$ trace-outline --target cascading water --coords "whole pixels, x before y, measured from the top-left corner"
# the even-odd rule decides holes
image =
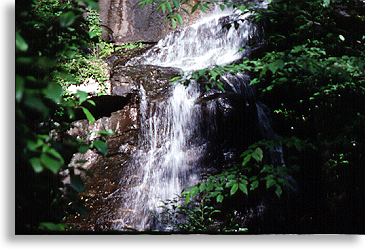
[[[141,184],[135,189],[136,201],[133,208],[140,211],[143,215],[140,219],[140,224],[135,228],[140,229],[150,228],[150,219],[151,211],[159,212],[158,206],[167,199],[171,199],[180,194],[183,188],[189,185],[195,184],[198,180],[196,167],[202,154],[204,147],[195,142],[196,138],[200,138],[199,133],[199,106],[195,105],[196,100],[199,96],[196,86],[192,84],[187,89],[182,85],[178,85],[174,86],[170,97],[163,101],[154,102],[148,99],[142,86],[141,93],[140,111],[142,115],[141,120],[141,135],[140,139],[143,144],[140,150],[135,154],[135,163],[140,166]]]
[[[142,86],[140,88],[140,127],[141,131],[139,139],[141,147],[134,155],[134,163],[138,169],[136,175],[140,179],[122,205],[120,219],[116,220],[114,227],[118,230],[129,226],[138,230],[167,229],[154,224],[150,211],[161,212],[158,207],[161,200],[173,199],[177,195],[179,195],[184,187],[194,185],[199,181],[200,165],[207,151],[207,136],[201,136],[202,111],[199,102],[202,94],[197,83],[191,82],[187,88],[181,84],[177,84],[171,87],[169,96],[161,98],[150,98]],[[243,50],[239,49],[245,47],[250,39],[257,35],[257,27],[248,21],[249,13],[230,13],[222,12],[211,16],[190,27],[173,32],[144,54],[129,61],[126,65],[153,65],[179,68],[186,72],[211,67],[215,65],[225,65],[240,59],[249,54],[250,50],[248,46]],[[233,93],[242,94],[239,86],[234,86],[231,79],[222,79],[233,87]],[[233,80],[241,84],[246,81],[242,75],[239,79]],[[213,121],[210,130],[214,130],[216,125]]]
[[[208,68],[217,65],[226,65],[240,59],[249,54],[250,48],[245,46],[249,40],[257,35],[257,27],[251,23],[248,19],[251,14],[250,12],[242,13],[241,11],[230,8],[223,11],[219,9],[215,10],[210,16],[195,24],[184,29],[172,32],[165,38],[159,41],[158,44],[146,53],[139,57],[133,59],[126,65],[133,65],[137,64],[152,65],[167,67],[174,67],[179,68],[186,72]],[[246,50],[239,50],[244,47]]]

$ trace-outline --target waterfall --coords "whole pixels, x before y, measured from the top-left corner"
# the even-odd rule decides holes
[[[142,147],[136,154],[136,163],[141,166],[140,172],[143,177],[141,184],[136,191],[136,202],[135,206],[143,210],[144,216],[141,222],[141,228],[145,228],[149,222],[149,216],[152,211],[159,212],[158,206],[162,204],[161,202],[175,197],[180,194],[183,188],[192,185],[196,184],[198,180],[196,168],[204,148],[194,141],[199,137],[199,106],[195,105],[195,101],[199,96],[196,85],[192,84],[187,89],[182,85],[178,85],[174,86],[170,97],[163,101],[155,102],[148,102],[148,99],[143,88],[141,88],[141,104],[140,111],[142,115],[141,122],[141,140],[143,143]]]
[[[240,59],[249,54],[250,48],[246,46],[249,40],[257,35],[257,27],[249,21],[250,12],[242,13],[241,11],[230,8],[224,11],[218,10],[213,11],[212,15],[191,26],[184,29],[174,31],[169,34],[150,50],[144,54],[131,60],[127,65],[133,65],[140,64],[179,68],[186,72],[208,68],[217,65],[226,65]],[[243,50],[239,49],[246,48]]]
[[[121,204],[121,213],[115,223],[114,228],[121,230],[126,227],[131,227],[138,230],[167,229],[155,224],[151,215],[152,211],[157,213],[161,212],[160,205],[161,200],[172,199],[181,193],[184,187],[195,185],[199,181],[201,165],[207,152],[211,134],[217,133],[215,119],[207,117],[213,122],[208,127],[202,128],[202,94],[197,82],[192,81],[187,88],[181,84],[172,85],[166,97],[153,98],[148,96],[145,89],[141,86],[139,92],[140,134],[139,139],[140,147],[134,154],[133,162],[137,169],[138,182]],[[248,55],[250,51],[248,41],[257,34],[257,27],[248,21],[248,17],[252,14],[237,11],[230,14],[223,12],[210,16],[196,24],[181,30],[176,30],[163,39],[155,46],[144,54],[129,61],[126,66],[151,65],[179,68],[186,72],[212,67],[216,65],[227,65]],[[248,102],[245,95],[254,96],[253,87],[247,84],[247,76],[240,74],[238,78],[227,75],[221,80],[229,85],[235,95],[243,95],[242,103]],[[213,109],[222,104],[222,100],[216,105],[206,105]],[[224,104],[227,110],[235,108]],[[212,111],[210,115],[215,115],[217,111]],[[266,132],[272,133],[269,127]],[[249,93],[240,93],[245,91]]]

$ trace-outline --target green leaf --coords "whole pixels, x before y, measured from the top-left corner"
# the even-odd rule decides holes
[[[90,147],[86,145],[83,145],[78,148],[78,152],[83,154],[84,152],[85,154]]]
[[[268,67],[272,72],[274,75],[279,67],[276,62],[272,62],[274,63],[270,63],[268,66]]]
[[[230,191],[231,196],[232,195],[235,194],[239,187],[238,183],[237,183],[233,185]]]
[[[282,193],[282,189],[280,185],[276,184],[275,186],[276,186],[275,194],[280,198],[280,197]]]
[[[29,160],[31,165],[32,165],[33,169],[36,173],[39,173],[43,171],[43,166],[40,159],[36,157],[32,158]]]
[[[44,144],[43,140],[42,140],[38,138],[37,141],[29,140],[27,142],[27,148],[32,151],[34,151],[38,149],[38,148]]]
[[[276,60],[275,61],[275,62],[278,67],[278,68],[283,69],[284,67],[284,61],[282,59],[278,59]]]
[[[211,192],[209,195],[209,197],[214,197],[222,193],[220,192],[222,191],[213,191],[215,192]]]
[[[88,109],[84,107],[81,107],[83,111],[86,116],[87,120],[89,120],[92,125],[95,121],[95,118],[94,117]]]
[[[244,13],[246,11],[247,7],[247,6],[242,5],[240,6],[236,7]],[[222,8],[222,10],[223,10],[223,9]]]
[[[74,95],[77,96],[79,98],[79,102],[80,104],[87,100],[88,95],[89,94],[83,91],[77,90],[76,94]]]
[[[198,193],[199,189],[196,185],[191,191],[190,196],[191,198],[196,197],[194,196]]]
[[[220,195],[217,196],[216,200],[219,204],[220,203],[223,201],[224,197],[221,193]]]
[[[69,11],[67,12],[62,14],[59,19],[60,26],[64,28],[67,27],[71,26],[73,24],[77,17],[74,13],[75,12]]]
[[[22,76],[16,75],[16,101],[19,103],[21,100],[23,96],[24,91],[25,87],[24,89],[25,82],[24,78]]]
[[[189,192],[186,197],[185,200],[185,206],[188,205],[188,204],[190,200],[190,194],[192,193]]]
[[[239,188],[244,194],[248,195],[247,185],[243,184],[244,183],[239,183]]]
[[[252,152],[252,156],[257,162],[261,162],[263,158],[263,153],[262,149],[258,147],[258,149],[257,147],[253,153]]]
[[[164,14],[166,11],[166,5],[164,4],[162,4],[162,10]]]
[[[106,143],[100,140],[94,140],[92,144],[97,150],[105,156],[108,154],[108,147]]]
[[[26,52],[28,49],[28,45],[21,35],[17,32],[16,33],[16,50],[21,50],[19,51]]]
[[[48,153],[55,149],[50,149],[46,152],[41,154],[40,159],[40,160],[42,163],[42,165],[50,170],[55,174],[57,174],[60,168],[63,164],[63,160],[64,159],[60,158],[54,156],[56,155]]]
[[[199,191],[202,193],[205,189],[206,185],[206,183],[202,183],[199,187]]]
[[[267,179],[266,183],[266,187],[267,189],[276,184],[277,184],[277,181],[274,179]]]
[[[256,181],[252,182],[250,186],[250,190],[253,190],[257,188],[259,184],[259,182],[257,179]]]
[[[203,5],[201,5],[199,6],[202,12],[206,13],[206,7]]]
[[[67,12],[62,14],[60,17],[60,26],[63,28],[67,27],[73,24],[77,17],[72,11],[67,11]]]
[[[63,90],[60,84],[59,84],[55,82],[52,82],[48,84],[47,88],[43,90],[43,94],[44,93],[46,97],[50,99],[56,103],[60,103],[62,99],[62,96]]]
[[[76,191],[80,193],[84,192],[85,190],[84,184],[80,176],[78,175],[71,175],[70,179],[71,181],[71,187]]]
[[[176,20],[174,19],[171,20],[172,26],[172,28],[175,29],[176,27]]]
[[[29,108],[34,109],[42,113],[45,119],[49,114],[49,110],[48,108],[43,102],[39,96],[36,93],[32,94],[34,93],[25,92],[24,95],[24,104],[29,107]]]
[[[166,6],[169,11],[169,13],[172,13],[173,9],[172,11],[172,6],[170,2],[166,2]]]
[[[200,3],[196,3],[193,7],[191,11],[191,14],[195,12],[196,10],[200,5]]]
[[[115,135],[115,132],[109,129],[108,131],[102,130],[98,131],[99,134],[104,135]]]
[[[180,14],[176,14],[175,17],[175,18],[180,25],[183,25],[183,20]]]
[[[177,8],[179,7],[180,1],[178,0],[172,0],[174,6]]]
[[[65,224],[57,224],[50,222],[41,222],[38,227],[38,229],[42,230],[59,231],[64,231],[70,228]]]
[[[96,106],[96,105],[95,101],[91,100],[86,100],[87,102],[94,106]]]

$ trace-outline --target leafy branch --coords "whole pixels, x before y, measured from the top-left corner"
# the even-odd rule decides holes
[[[279,197],[281,196],[284,186],[292,186],[288,179],[290,176],[288,167],[281,165],[277,165],[265,164],[263,147],[267,151],[268,149],[283,145],[290,147],[294,147],[299,151],[309,147],[314,149],[314,145],[308,142],[295,137],[289,138],[282,138],[278,137],[273,140],[267,141],[261,141],[253,144],[245,151],[241,155],[242,159],[242,164],[224,170],[219,174],[209,176],[206,180],[201,182],[195,186],[190,187],[186,187],[182,193],[185,197],[185,206],[198,194],[212,198],[216,197],[216,202],[221,203],[225,197],[229,197],[235,195],[237,191],[241,191],[244,195],[248,196],[252,191],[256,190],[259,186],[264,185],[266,189],[275,188],[275,194]]]

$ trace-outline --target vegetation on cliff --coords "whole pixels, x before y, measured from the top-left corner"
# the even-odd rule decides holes
[[[71,96],[65,96],[65,88],[71,84],[78,84],[89,78],[93,78],[97,81],[107,80],[100,68],[104,65],[96,56],[107,51],[111,45],[101,43],[96,10],[98,6],[96,2],[90,0],[80,1],[65,0],[33,1],[17,1],[16,10],[16,111],[16,233],[35,232],[39,229],[64,230],[68,227],[60,223],[64,215],[64,206],[60,203],[61,191],[61,185],[58,173],[61,169],[66,169],[73,153],[78,151],[83,152],[89,147],[93,147],[105,154],[103,141],[97,142],[92,145],[81,145],[82,142],[71,138],[61,141],[56,140],[50,136],[50,130],[61,131],[69,127],[69,123],[75,115],[74,107],[81,107],[83,111],[86,118],[93,122],[94,118],[86,108],[81,106],[83,102],[87,102],[87,93],[79,91]],[[82,184],[75,174],[71,185],[79,192],[82,188]],[[99,69],[94,71],[89,68],[95,65]]]

